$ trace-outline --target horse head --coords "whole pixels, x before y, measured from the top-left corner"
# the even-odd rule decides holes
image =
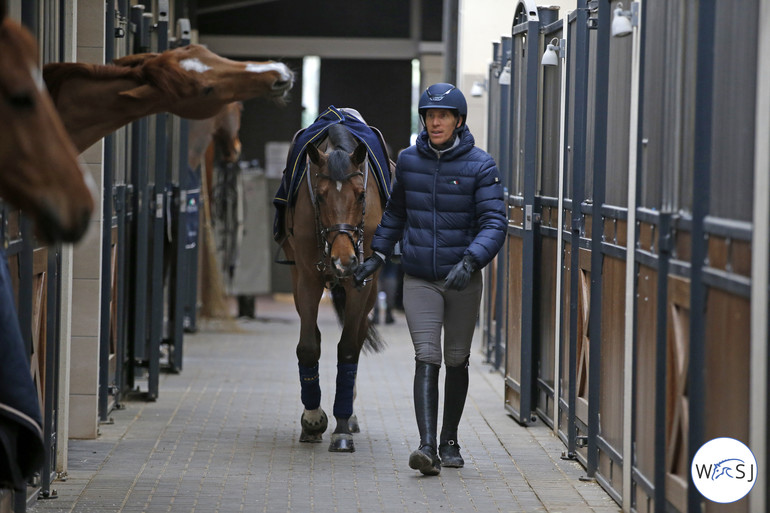
[[[349,276],[361,262],[363,254],[365,211],[368,169],[365,165],[367,160],[367,149],[364,143],[359,143],[351,154],[341,148],[333,148],[327,154],[310,143],[307,147],[307,154],[313,166],[307,171],[315,175],[315,206],[324,252],[323,259],[331,261],[333,272],[337,278]]]
[[[142,67],[142,71],[148,82],[126,91],[120,92],[121,96],[144,100],[157,100],[159,91],[172,94],[167,98],[166,111],[188,119],[204,119],[216,115],[223,105],[256,97],[268,97],[282,102],[293,85],[294,75],[284,63],[269,61],[261,62],[232,60],[220,56],[200,45],[192,44],[156,54],[139,54],[127,56],[114,61],[118,66],[133,67]]]
[[[0,196],[33,219],[40,239],[46,242],[78,240],[86,231],[94,205],[92,180],[80,165],[78,154],[63,125],[45,88],[37,62],[37,45],[31,34],[18,24],[5,16],[5,1],[0,6],[0,119],[4,121],[0,125]]]

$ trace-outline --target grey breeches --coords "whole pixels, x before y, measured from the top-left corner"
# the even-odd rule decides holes
[[[408,326],[414,346],[416,359],[424,362],[442,365],[442,327],[444,332],[443,359],[447,366],[463,366],[470,354],[470,350],[482,295],[483,283],[481,272],[473,272],[468,287],[461,291],[443,289],[443,280],[432,282],[405,275],[403,287],[403,305]]]

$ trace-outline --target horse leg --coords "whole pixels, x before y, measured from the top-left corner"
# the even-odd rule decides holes
[[[370,289],[370,293],[364,302],[364,314],[360,316],[356,338],[356,340],[362,341],[357,345],[359,353],[363,344],[363,342],[368,335],[369,323],[368,313],[371,309],[373,303],[376,304],[377,295],[375,292],[379,290],[375,285]],[[360,426],[354,410],[348,421],[348,426],[351,433],[360,433]],[[353,402],[354,404],[357,394],[357,388],[354,383],[353,394]]]
[[[328,423],[327,415],[320,406],[321,394],[318,364],[320,357],[321,343],[321,334],[317,326],[318,304],[324,287],[303,286],[299,283],[295,283],[295,304],[301,320],[300,338],[296,351],[298,362],[301,391],[301,399],[304,409],[301,419],[302,432],[299,441],[317,443],[322,441],[322,434],[327,429]]]
[[[354,363],[343,363],[338,361],[335,398],[333,411],[337,425],[331,437],[331,442],[329,448],[329,452],[355,452],[355,447],[353,441],[352,431],[350,425],[350,420],[353,414],[352,410],[355,382],[358,366],[357,361]],[[357,419],[355,423],[357,426]]]
[[[346,301],[344,326],[338,348],[337,379],[334,406],[334,414],[337,424],[332,436],[329,448],[329,452],[355,452],[352,433],[360,431],[357,418],[353,413],[353,403],[355,395],[355,385],[359,357],[366,330],[362,330],[362,326],[368,327],[366,316],[368,309],[364,308],[359,301]]]
[[[360,433],[360,426],[356,415],[354,411],[351,415],[348,421],[348,426],[351,433]],[[357,394],[357,388],[354,383],[353,394],[353,402],[354,404]]]

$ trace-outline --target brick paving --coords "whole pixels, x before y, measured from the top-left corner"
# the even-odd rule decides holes
[[[162,374],[158,401],[128,400],[110,415],[114,423],[101,425],[98,440],[70,440],[68,475],[52,484],[58,498],[38,501],[28,508],[28,512],[117,513],[228,513],[243,512],[286,513],[536,512],[607,513],[621,511],[597,483],[578,479],[586,473],[578,463],[559,459],[564,446],[541,421],[526,429],[512,420],[503,409],[503,377],[482,362],[478,341],[474,342],[469,395],[458,438],[467,464],[463,469],[443,469],[439,477],[425,477],[407,467],[408,456],[418,441],[411,396],[413,353],[404,317],[397,312],[395,325],[379,325],[388,346],[383,353],[362,355],[359,367],[355,409],[362,431],[355,435],[356,453],[328,453],[329,432],[333,429],[332,405],[336,370],[336,338],[340,333],[330,307],[324,304],[319,324],[324,341],[321,363],[322,406],[330,417],[330,428],[321,444],[299,443],[301,407],[295,347],[300,325],[290,302],[266,297],[258,300],[258,320],[238,322],[237,333],[212,323],[202,323],[199,333],[185,336],[184,370],[179,374]]]

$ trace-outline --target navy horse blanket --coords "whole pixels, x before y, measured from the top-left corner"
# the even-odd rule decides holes
[[[390,161],[386,145],[380,132],[375,128],[368,125],[351,109],[338,109],[330,105],[310,126],[297,132],[294,136],[281,183],[273,201],[276,210],[275,214],[273,234],[275,240],[280,241],[283,235],[283,216],[287,206],[293,206],[298,191],[307,170],[307,162],[306,149],[308,144],[318,144],[323,140],[329,127],[338,124],[344,125],[358,141],[366,144],[370,163],[376,177],[382,201],[387,202],[391,189]]]
[[[26,483],[43,465],[45,450],[43,442],[42,419],[36,388],[31,376],[29,360],[22,336],[13,296],[11,278],[4,250],[0,246],[0,487],[6,487],[22,490],[26,489]]]

